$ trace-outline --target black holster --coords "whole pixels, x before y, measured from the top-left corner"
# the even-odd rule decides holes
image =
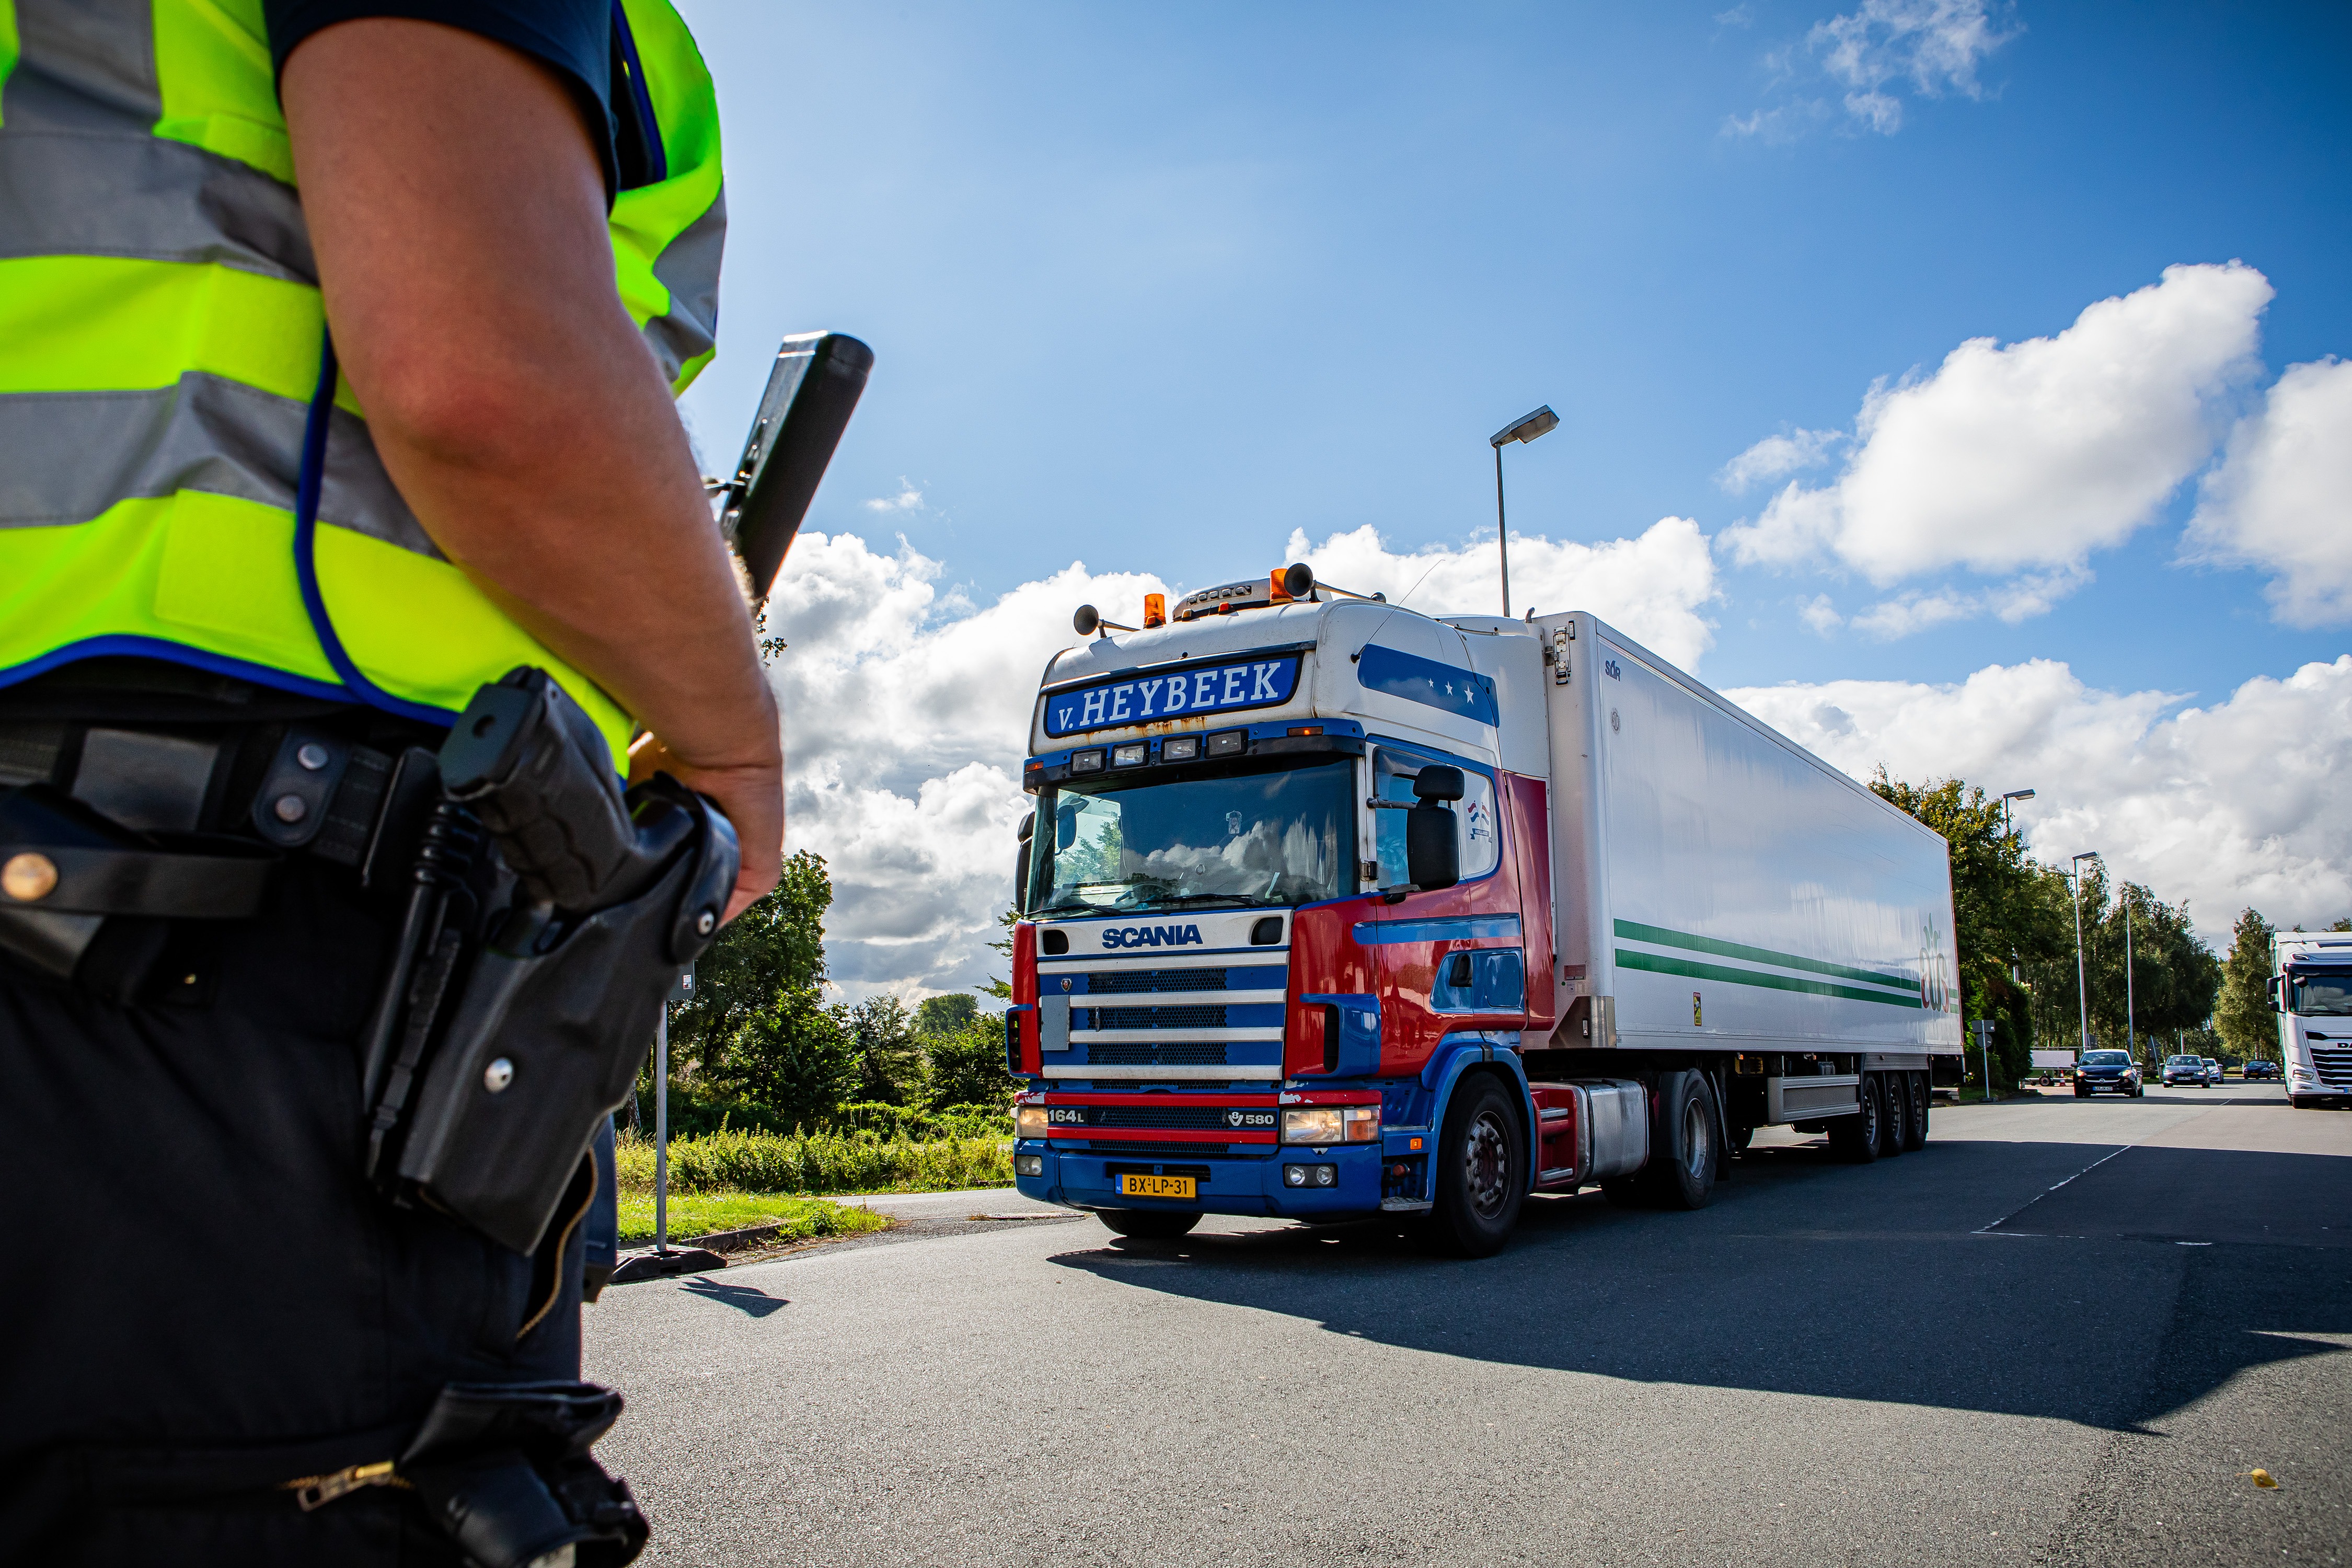
[[[614,1423],[623,1407],[620,1394],[589,1383],[540,1383],[514,1384],[449,1384],[444,1390],[396,1467],[431,1516],[478,1568],[519,1568],[570,1544],[578,1568],[616,1568],[636,1558],[650,1531],[625,1482],[606,1473],[589,1453],[592,1446]]]
[[[544,671],[524,668],[478,691],[438,756],[444,799],[425,834],[408,917],[368,1035],[369,1175],[398,1201],[425,1201],[522,1254],[538,1248],[600,1124],[626,1099],[647,1053],[666,993],[716,931],[740,859],[732,826],[707,801],[666,774],[624,792],[595,725]],[[491,877],[477,863],[486,847],[497,852]]]

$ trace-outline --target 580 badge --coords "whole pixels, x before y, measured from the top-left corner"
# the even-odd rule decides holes
[[[1272,1110],[1259,1110],[1238,1109],[1233,1109],[1226,1111],[1225,1120],[1230,1127],[1235,1129],[1273,1130],[1277,1124],[1277,1112]]]

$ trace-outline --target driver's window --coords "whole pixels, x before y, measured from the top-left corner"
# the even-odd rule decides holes
[[[1464,882],[1487,874],[1499,863],[1499,842],[1492,780],[1483,773],[1465,767],[1465,795],[1451,807],[1456,818],[1460,856],[1460,878]],[[1407,882],[1406,812],[1381,808],[1371,813],[1381,887],[1393,886]],[[1435,760],[1383,747],[1374,757],[1374,798],[1415,804],[1413,779],[1422,766]]]
[[[1113,797],[1066,795],[1059,801],[1055,815],[1055,847],[1052,897],[1065,900],[1094,886],[1122,883],[1124,877],[1120,804]]]

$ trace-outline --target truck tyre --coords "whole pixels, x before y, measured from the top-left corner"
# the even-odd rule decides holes
[[[1122,1236],[1138,1239],[1174,1239],[1183,1237],[1194,1228],[1202,1216],[1198,1213],[1156,1210],[1102,1210],[1097,1215],[1108,1227]]]
[[[1528,1186],[1526,1140],[1519,1108],[1494,1077],[1483,1073],[1455,1088],[1444,1120],[1431,1236],[1437,1247],[1468,1258],[1485,1258],[1501,1250],[1516,1225]]]
[[[1916,1151],[1924,1148],[1927,1139],[1929,1108],[1933,1097],[1925,1074],[1914,1072],[1901,1075],[1910,1104],[1910,1113],[1906,1127],[1906,1149]]]
[[[1865,1075],[1859,1092],[1860,1109],[1855,1114],[1838,1117],[1830,1121],[1829,1138],[1832,1150],[1844,1161],[1858,1164],[1876,1160],[1883,1141],[1881,1130],[1885,1111],[1875,1075]]]
[[[1908,1149],[1910,1105],[1903,1085],[1903,1074],[1881,1074],[1876,1077],[1886,1112],[1881,1123],[1882,1145],[1880,1152],[1883,1157],[1895,1157]]]
[[[1711,1198],[1719,1155],[1717,1109],[1712,1087],[1704,1072],[1690,1071],[1674,1075],[1671,1099],[1661,1103],[1660,1137],[1654,1138],[1652,1159],[1641,1174],[1656,1207],[1691,1211],[1706,1206]]]

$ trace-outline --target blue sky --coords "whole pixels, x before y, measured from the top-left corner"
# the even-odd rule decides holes
[[[688,4],[721,97],[730,221],[719,360],[684,403],[709,466],[731,463],[778,338],[822,325],[866,338],[878,367],[777,595],[792,772],[791,842],[825,854],[836,882],[828,954],[847,993],[954,989],[992,972],[1033,680],[1081,597],[1132,612],[1138,594],[1251,576],[1287,559],[1296,530],[1327,576],[1442,611],[1493,609],[1491,432],[1541,402],[1561,414],[1558,432],[1507,454],[1517,607],[1596,609],[1843,768],[2039,789],[2019,822],[2046,858],[2095,847],[2221,936],[2240,906],[2318,923],[2352,909],[2352,10],[1925,0],[1619,5]],[[1757,482],[1726,488],[1742,453]]]
[[[2273,283],[2260,350],[2270,369],[2352,350],[2349,15],[2339,7],[2025,6],[1988,16],[2002,41],[1974,68],[1980,96],[1892,81],[1901,128],[1880,135],[1848,113],[1810,32],[1834,5],[1686,6],[688,5],[722,94],[731,222],[719,360],[687,405],[711,461],[731,453],[778,336],[822,323],[861,333],[881,355],[875,382],[809,525],[912,544],[986,595],[1079,558],[1200,585],[1273,564],[1293,526],[1316,537],[1371,522],[1399,549],[1492,528],[1489,432],[1539,401],[1561,412],[1561,430],[1508,456],[1514,528],[1559,539],[1612,540],[1675,513],[1715,534],[1769,495],[1727,496],[1714,476],[1744,447],[1781,429],[1848,427],[1871,382],[1933,367],[1964,339],[2048,336],[2096,300],[2150,286],[2169,264],[2244,259]],[[1815,594],[1867,601],[1834,574],[1725,566],[1707,677],[1725,685],[1876,675],[1947,680],[1990,660],[2060,658],[2093,684],[2210,693],[2342,650],[2344,630],[2272,625],[2257,572],[2176,564],[2186,485],[2157,521],[2087,561],[2096,582],[2015,626],[1985,616],[1892,641],[1815,635],[1796,614]],[[1734,123],[1778,109],[1792,135],[1740,134]],[[921,508],[861,509],[913,487]]]

